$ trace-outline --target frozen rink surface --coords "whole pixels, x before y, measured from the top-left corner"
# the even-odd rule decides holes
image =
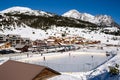
[[[70,51],[72,52],[57,53],[56,52],[53,56],[53,54],[44,56],[33,57],[25,59],[19,60],[21,61],[34,64],[42,65],[47,66],[57,71],[62,72],[83,72],[88,71],[95,68],[105,62],[110,58],[113,56],[111,56],[107,57],[105,53],[99,53],[95,52],[97,53],[91,52],[84,52],[74,51],[76,52]]]

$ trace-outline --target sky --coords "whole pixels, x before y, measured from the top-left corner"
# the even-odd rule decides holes
[[[120,5],[119,7],[120,3],[120,0],[0,0],[0,11],[1,11],[8,8],[15,6],[29,7],[30,8],[37,10],[42,10],[48,12],[55,13],[61,15],[66,12],[72,9],[75,9],[82,13],[89,13],[93,15],[101,15],[99,14],[106,15],[104,14],[111,16],[112,16],[113,19],[119,24],[120,24],[120,7],[119,9]]]

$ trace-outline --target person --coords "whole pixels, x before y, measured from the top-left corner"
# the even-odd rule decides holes
[[[93,54],[91,57],[93,61]]]
[[[41,53],[41,57],[43,54],[44,53]]]
[[[46,60],[44,55],[43,60],[45,61]]]
[[[29,57],[29,53],[27,53],[27,57]]]
[[[69,53],[69,56],[71,56],[71,53]]]

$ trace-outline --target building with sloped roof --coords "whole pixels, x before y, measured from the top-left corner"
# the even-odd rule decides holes
[[[11,60],[8,60],[8,61],[4,63],[1,65],[0,66],[0,80],[47,80],[47,79],[57,75],[60,75],[60,73],[54,70],[44,66],[37,65],[31,64],[20,62],[15,61]]]

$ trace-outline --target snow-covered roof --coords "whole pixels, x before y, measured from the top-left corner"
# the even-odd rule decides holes
[[[1,46],[5,45],[5,43],[0,43],[0,47]]]
[[[17,44],[15,47],[16,48],[22,48],[26,45]]]
[[[56,41],[53,39],[47,39],[47,41],[52,42]]]

